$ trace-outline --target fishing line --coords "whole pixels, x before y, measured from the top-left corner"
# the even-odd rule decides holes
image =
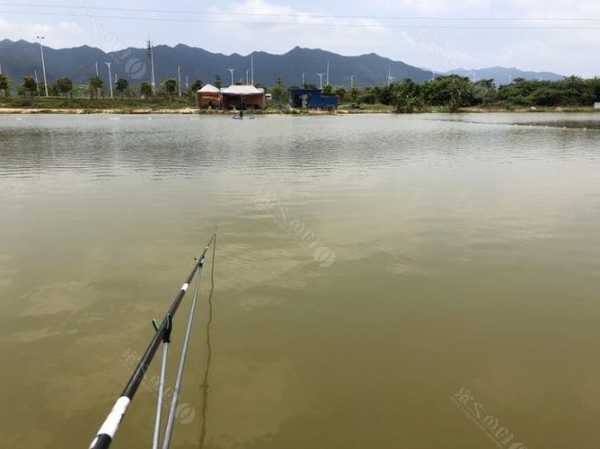
[[[171,444],[174,427],[179,396],[183,380],[183,376],[193,327],[192,326],[200,288],[199,282],[201,277],[197,276],[195,284],[193,298],[188,317],[185,336],[182,345],[180,358],[178,366],[174,390],[171,401],[170,408],[164,435],[162,449],[169,449]]]
[[[208,383],[212,359],[211,329],[214,316],[213,311],[213,296],[215,284],[214,280],[215,266],[215,259],[217,240],[215,231],[215,239],[213,245],[213,249],[211,265],[211,286],[208,298],[208,318],[206,328],[206,337],[207,355],[203,380],[201,385],[203,402],[201,414],[202,421],[201,428],[201,432],[199,442],[199,448],[203,449],[205,444],[207,429],[207,420],[208,398],[209,385]]]

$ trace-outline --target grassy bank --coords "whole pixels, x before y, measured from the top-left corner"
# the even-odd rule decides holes
[[[81,112],[92,112],[109,110],[122,113],[134,112],[140,110],[154,111],[167,109],[170,110],[179,110],[193,108],[195,105],[192,99],[184,97],[159,97],[148,99],[117,98],[113,99],[105,98],[94,99],[84,98],[50,97],[35,97],[31,98],[17,97],[5,97],[0,99],[0,108],[13,109],[34,110],[48,110],[52,111],[69,110],[77,110]]]

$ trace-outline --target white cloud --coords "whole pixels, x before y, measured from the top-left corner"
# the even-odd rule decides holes
[[[596,0],[580,0],[576,1],[554,0],[547,0],[543,1],[537,0],[510,0],[508,3],[510,8],[517,14],[520,12],[524,17],[549,18],[598,17],[600,14],[600,3]]]
[[[561,73],[577,72],[589,76],[597,72],[600,67],[588,57],[594,53],[598,30],[531,30],[526,27],[552,25],[577,27],[580,22],[533,22],[492,20],[482,21],[472,19],[481,17],[496,18],[563,18],[581,15],[587,17],[600,8],[600,2],[584,0],[578,3],[577,8],[571,8],[562,1],[552,0],[543,3],[539,0],[511,0],[500,3],[490,0],[467,0],[459,3],[447,0],[372,0],[366,17],[351,19],[335,17],[332,11],[323,12],[324,17],[316,16],[289,4],[281,5],[268,0],[238,0],[225,7],[211,9],[223,15],[229,23],[216,23],[209,25],[210,35],[227,35],[226,43],[219,39],[217,51],[246,53],[256,49],[282,53],[296,45],[322,48],[346,54],[356,54],[374,52],[418,66],[440,70],[462,67],[478,67],[496,65],[518,66],[530,70],[551,70]],[[438,16],[446,20],[423,20],[401,21],[397,17]],[[348,4],[346,10],[338,15],[362,15]],[[453,18],[468,18],[462,21],[450,20]]]
[[[437,16],[441,16],[447,14],[451,15],[459,9],[468,11],[472,11],[481,8],[488,8],[490,5],[490,0],[461,0],[460,5],[455,1],[443,0],[400,0],[390,4],[400,11],[406,11]]]
[[[8,20],[0,17],[0,35],[4,38],[15,40],[23,39],[33,42],[38,35],[45,36],[45,42],[52,47],[64,47],[73,46],[73,42],[81,42],[84,37],[82,28],[77,23],[70,21],[60,21],[54,24],[30,23],[20,23]]]
[[[368,18],[340,18],[324,17],[289,6],[281,6],[262,0],[243,0],[232,4],[227,8],[211,8],[211,12],[219,14],[221,22],[209,24],[210,32],[215,35],[228,35],[225,51],[247,53],[257,49],[280,52],[284,52],[297,45],[309,47],[317,47],[337,51],[363,51],[370,45],[369,52],[381,45],[387,33],[385,26],[377,20]],[[263,45],[257,45],[257,41]]]

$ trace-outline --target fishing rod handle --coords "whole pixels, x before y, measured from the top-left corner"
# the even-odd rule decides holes
[[[90,449],[106,449],[109,447],[123,417],[130,403],[131,399],[125,396],[121,396],[115,403],[111,411],[100,428],[95,438],[90,445]]]

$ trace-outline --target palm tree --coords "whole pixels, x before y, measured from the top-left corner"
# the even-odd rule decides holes
[[[8,77],[4,74],[0,74],[0,91],[2,91],[4,96],[8,96],[9,90],[9,82]]]
[[[73,85],[72,81],[68,78],[61,78],[57,79],[55,84],[56,90],[62,94],[69,94],[72,96]]]
[[[194,94],[200,89],[202,88],[204,84],[203,83],[201,80],[196,80],[191,84],[190,91],[193,95]]]
[[[103,85],[103,80],[98,77],[93,77],[89,79],[89,84],[90,96],[93,98],[97,98],[99,91],[102,89]]]
[[[116,83],[116,89],[120,96],[122,96],[127,89],[129,85],[127,80],[125,79],[118,79]]]
[[[140,87],[140,94],[145,98],[147,98],[151,96],[153,92],[152,86],[148,83],[147,82],[143,82]]]
[[[177,89],[177,81],[174,79],[169,79],[164,82],[164,87],[166,92],[170,97],[174,94]]]
[[[27,92],[28,92],[30,96],[33,96],[34,94],[37,90],[37,84],[34,78],[30,76],[26,76],[25,78],[24,76],[23,89]]]

